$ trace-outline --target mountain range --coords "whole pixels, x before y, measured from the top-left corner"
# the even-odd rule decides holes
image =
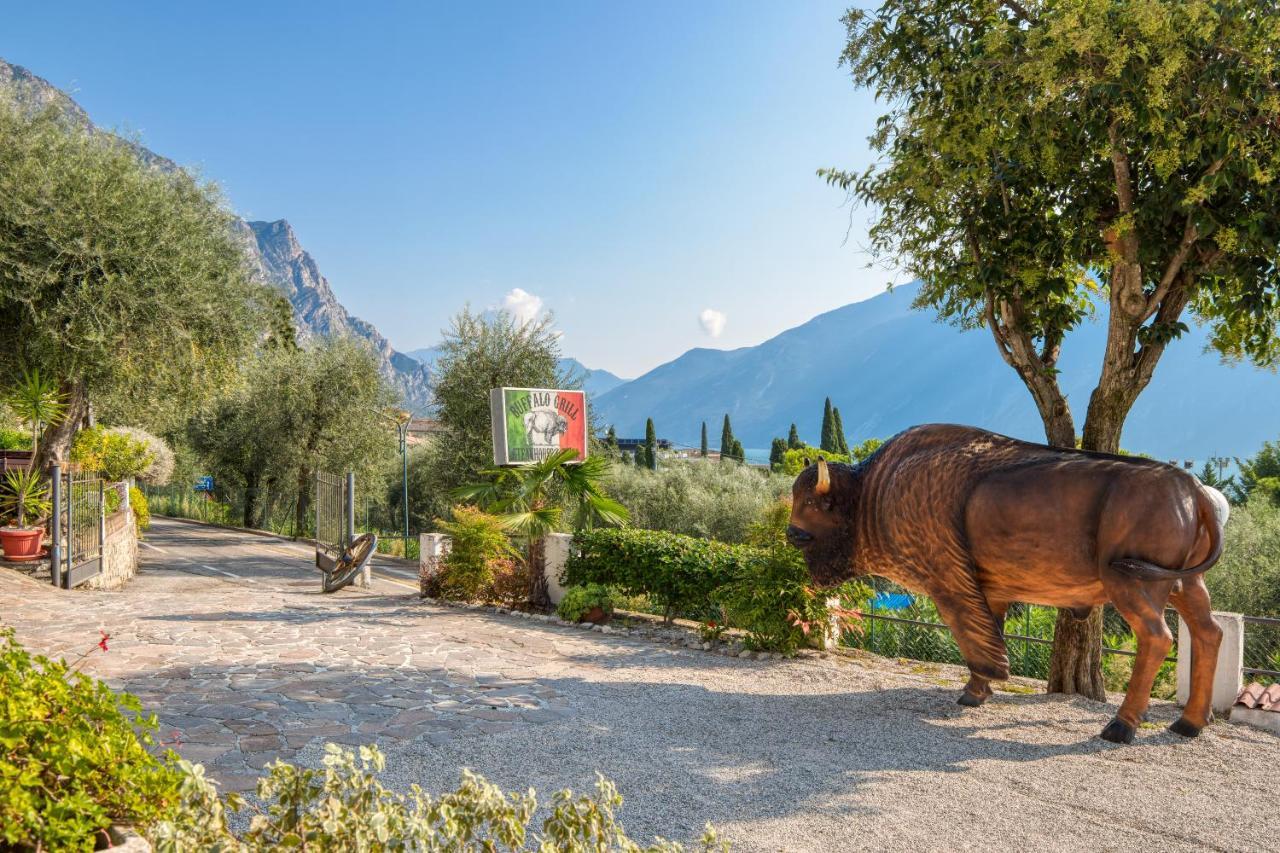
[[[304,341],[325,336],[350,336],[366,341],[379,360],[381,372],[400,392],[406,406],[416,412],[426,411],[430,397],[430,372],[421,362],[395,350],[373,325],[350,314],[338,300],[310,254],[300,245],[290,224],[283,219],[270,222],[252,221],[236,218],[235,227],[242,240],[249,264],[257,280],[280,291],[290,302],[299,339]],[[59,106],[76,123],[91,132],[100,132],[85,111],[67,94],[28,70],[0,59],[0,90],[10,91],[17,102],[27,108],[38,109],[51,105]],[[126,140],[144,163],[167,172],[181,168],[178,164],[134,142]]]
[[[1044,441],[1041,421],[1025,387],[999,356],[987,330],[962,331],[910,306],[919,286],[912,284],[830,311],[755,346],[731,350],[695,349],[592,400],[598,421],[615,426],[620,436],[643,437],[646,418],[653,417],[660,436],[688,446],[698,445],[703,420],[717,446],[723,417],[729,413],[736,436],[749,448],[767,448],[773,437],[786,437],[791,422],[797,423],[801,437],[817,445],[825,397],[839,408],[850,442],[888,436],[917,423],[950,422],[974,425],[1028,440]],[[1209,456],[1252,456],[1264,441],[1280,438],[1280,375],[1246,365],[1227,365],[1207,349],[1208,330],[1194,325],[1189,333],[1169,346],[1150,384],[1135,404],[1123,434],[1124,448],[1164,459],[1203,460]],[[1060,364],[1062,384],[1080,429],[1098,371],[1106,332],[1102,322],[1088,322],[1066,338]]]

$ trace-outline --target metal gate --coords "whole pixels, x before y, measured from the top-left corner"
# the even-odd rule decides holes
[[[51,474],[52,495],[51,572],[53,585],[66,589],[71,589],[100,574],[103,568],[103,544],[105,540],[105,484],[101,477],[83,473],[62,473],[60,466],[54,465]]]
[[[355,488],[354,475],[349,472],[344,477],[320,471],[316,476],[315,513],[316,517],[315,556],[316,565],[324,575],[322,586],[323,592],[334,592],[361,578],[361,586],[370,586],[371,578],[368,561],[376,547],[376,538],[370,534],[357,538],[355,534]]]

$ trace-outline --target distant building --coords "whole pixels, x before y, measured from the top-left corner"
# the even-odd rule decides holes
[[[414,417],[409,422],[407,440],[408,446],[416,446],[422,444],[434,435],[444,434],[445,430],[440,421],[423,417]]]
[[[616,441],[618,448],[633,453],[636,449],[644,446],[645,442],[643,438],[634,439],[630,438],[617,438]],[[671,450],[672,444],[670,440],[658,438],[657,445],[660,450]],[[602,437],[601,441],[605,441]]]

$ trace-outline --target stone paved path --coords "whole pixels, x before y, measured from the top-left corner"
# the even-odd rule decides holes
[[[1249,849],[1273,837],[1280,811],[1280,737],[1224,722],[1188,742],[1163,730],[1178,710],[1158,702],[1133,746],[1117,747],[1095,737],[1115,707],[1086,700],[1003,692],[977,711],[954,704],[964,674],[955,668],[863,658],[737,660],[635,637],[611,636],[480,611],[436,607],[418,600],[410,569],[379,565],[373,588],[322,595],[308,548],[272,539],[156,519],[143,550],[143,570],[124,592],[62,592],[7,571],[0,572],[0,616],[32,650],[71,657],[95,646],[101,630],[110,633],[109,652],[90,655],[84,669],[138,695],[180,739],[179,752],[206,765],[227,788],[247,789],[264,763],[279,755],[315,765],[326,741],[381,744],[388,756],[387,784],[439,791],[456,785],[460,767],[472,767],[508,789],[538,788],[543,803],[558,788],[588,789],[598,770],[616,781],[627,800],[621,818],[634,837],[691,839],[712,820],[738,850]]]

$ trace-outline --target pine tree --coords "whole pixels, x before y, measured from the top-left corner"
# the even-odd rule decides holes
[[[708,455],[708,435],[706,423],[704,419],[701,426],[701,436],[700,453],[701,457],[706,458]]]
[[[772,442],[769,461],[771,470],[780,471],[784,462],[786,452],[788,448],[787,441],[781,438],[774,438]]]
[[[646,423],[645,450],[645,462],[650,470],[657,470],[657,446],[656,431],[652,418],[648,418]]]
[[[726,412],[724,417],[720,449],[721,459],[732,458],[733,446],[734,439],[729,416]]]
[[[799,437],[797,427],[795,423],[791,423],[790,429],[786,445],[788,449],[799,449],[803,447],[803,443]]]
[[[833,416],[837,448],[835,452],[848,456],[850,451],[842,421],[841,415],[838,408],[833,408]]]
[[[828,396],[825,401],[821,433],[820,449],[825,452],[832,453],[837,452],[838,445],[836,439],[835,423],[831,401]]]

